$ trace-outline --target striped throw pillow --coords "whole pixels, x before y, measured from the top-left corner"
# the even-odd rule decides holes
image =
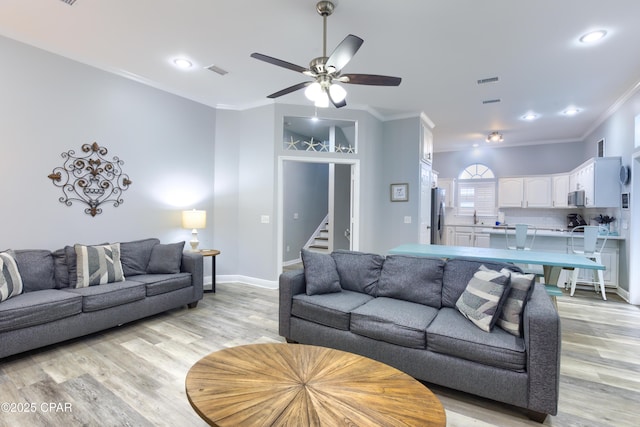
[[[23,285],[21,277],[18,270],[17,264],[15,260],[15,253],[11,250],[0,253],[0,302],[4,301],[14,296],[21,294],[23,290]]]
[[[504,269],[500,271],[511,276],[511,285],[505,302],[497,321],[497,325],[506,331],[513,335],[523,337],[522,324],[522,314],[525,304],[531,293],[535,279],[535,274],[522,274]]]
[[[76,244],[74,247],[77,259],[77,281],[76,288],[79,288],[116,282],[123,281],[124,277],[122,266],[120,259],[120,243],[97,246],[87,246]]]
[[[510,276],[507,270],[507,274],[489,269],[482,265],[468,283],[466,288],[459,298],[456,303],[456,307],[460,313],[484,331],[490,332],[496,321],[506,297],[510,282]]]

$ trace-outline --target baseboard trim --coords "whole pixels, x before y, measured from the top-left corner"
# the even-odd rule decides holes
[[[262,279],[239,275],[216,275],[216,283],[240,283],[252,285],[258,287],[277,290],[279,286],[277,281],[271,281]]]

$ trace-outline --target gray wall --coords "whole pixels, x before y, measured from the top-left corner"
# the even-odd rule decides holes
[[[285,262],[299,259],[301,249],[317,228],[328,212],[329,165],[322,163],[311,163],[292,161],[285,161],[283,165],[284,190],[283,195],[283,227],[284,231],[283,248],[283,258]],[[293,218],[297,213],[297,219]]]
[[[621,156],[623,165],[630,166],[632,162],[632,155],[640,150],[634,146],[635,134],[635,117],[640,115],[640,93],[636,92],[609,118],[586,137],[584,143],[588,153],[595,153],[596,141],[605,138],[605,156]],[[635,249],[636,253],[640,253],[640,241],[633,241],[631,237],[631,231],[633,227],[640,227],[639,215],[632,216],[632,209],[627,210],[620,210],[619,224],[626,223],[628,228],[618,227],[620,234],[626,238],[620,252],[619,275],[619,283],[621,288],[632,294],[631,303],[640,304],[640,283],[634,283],[630,285],[629,270],[635,269],[636,277],[640,277],[640,267],[636,259],[633,263],[630,258],[631,246]],[[632,188],[633,179],[627,184],[621,187],[621,192],[631,192],[631,198],[640,194],[640,188]]]
[[[214,181],[214,140],[216,125],[216,110],[117,76],[5,38],[0,37],[0,50],[5,58],[11,58],[11,66],[0,67],[0,142],[2,149],[0,160],[0,175],[2,183],[2,207],[0,215],[2,226],[1,248],[43,248],[54,249],[77,242],[90,243],[123,241],[156,236],[165,242],[191,239],[190,231],[181,228],[181,210],[195,208],[208,211],[207,228],[198,232],[202,247],[212,247],[215,221],[213,185]],[[134,183],[122,195],[124,203],[116,208],[109,204],[103,206],[103,213],[94,218],[84,213],[85,205],[74,202],[72,206],[66,206],[57,200],[63,193],[47,177],[55,167],[62,165],[61,153],[73,150],[79,155],[82,144],[95,142],[109,149],[106,158],[118,157],[124,161],[123,169]]]
[[[456,178],[463,169],[470,164],[479,163],[485,164],[493,170],[497,177],[559,173],[567,172],[573,169],[591,157],[595,157],[595,145],[593,152],[588,156],[582,141],[575,142],[514,147],[499,147],[483,146],[473,149],[459,151],[441,152],[434,153],[433,169],[438,172],[440,178]]]
[[[381,252],[385,253],[392,248],[404,243],[417,243],[419,239],[419,194],[420,172],[419,168],[420,158],[420,117],[416,117],[384,122],[383,132],[384,140],[381,152],[382,162],[380,170],[380,176],[382,180],[377,192],[383,196],[379,209],[380,215],[377,235],[380,240],[379,246]],[[390,202],[390,187],[391,183],[409,183],[409,200],[405,202]],[[404,216],[411,216],[411,224],[404,223]]]

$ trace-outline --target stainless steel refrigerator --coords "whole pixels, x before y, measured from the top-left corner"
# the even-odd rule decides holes
[[[431,244],[445,244],[445,190],[442,188],[432,188],[431,199]]]

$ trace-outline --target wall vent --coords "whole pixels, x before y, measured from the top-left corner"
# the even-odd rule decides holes
[[[482,104],[488,104],[497,103],[501,102],[501,99],[497,98],[499,99],[494,99],[484,100],[483,99]]]
[[[205,68],[216,73],[223,76],[227,74],[229,72],[215,65],[211,65]]]
[[[63,2],[71,6],[77,1],[75,0],[60,0]]]
[[[499,78],[497,77],[492,77],[488,78],[476,80],[478,85],[484,84],[491,83],[499,81]]]

